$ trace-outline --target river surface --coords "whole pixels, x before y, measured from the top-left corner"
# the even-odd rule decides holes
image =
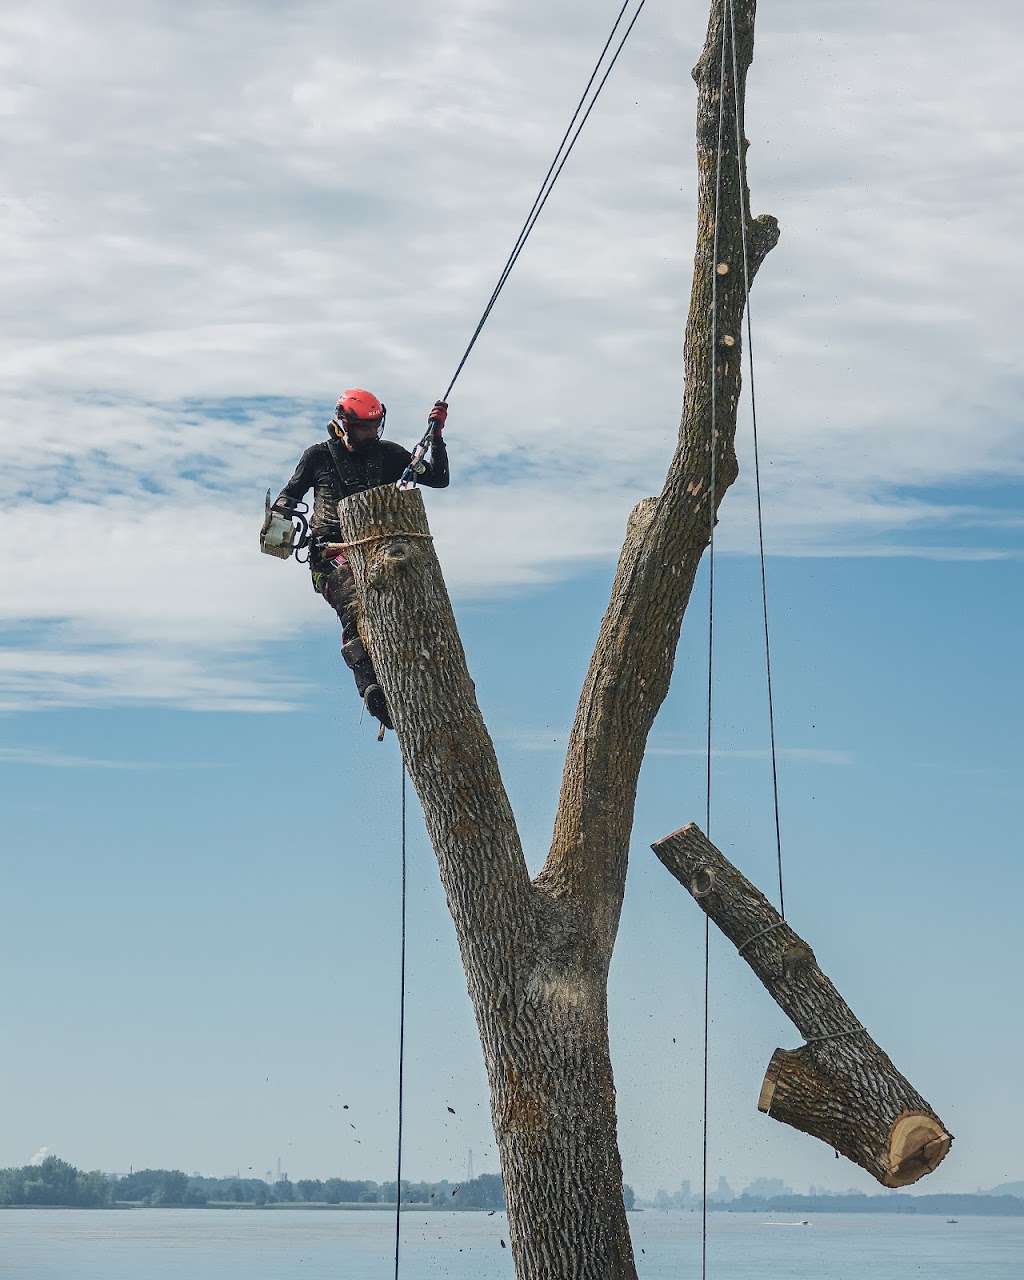
[[[11,1210],[0,1211],[0,1277],[6,1280],[390,1280],[394,1275],[394,1215],[384,1211],[66,1210]],[[813,1214],[804,1226],[797,1215],[717,1214],[709,1215],[707,1277],[717,1280],[1024,1280],[1024,1218],[963,1217],[953,1224],[939,1216]],[[408,1212],[402,1214],[400,1269],[402,1280],[514,1280],[505,1214]],[[701,1227],[698,1213],[647,1211],[630,1215],[640,1280],[683,1280],[701,1273]]]

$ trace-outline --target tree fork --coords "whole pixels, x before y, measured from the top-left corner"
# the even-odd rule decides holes
[[[932,1171],[945,1156],[953,1140],[935,1113],[867,1033],[817,963],[813,950],[782,918],[761,892],[730,863],[694,823],[688,825],[651,846],[664,865],[687,889],[708,916],[737,947],[739,953],[807,1041],[799,1050],[777,1049],[768,1067],[758,1102],[759,1111],[822,1140],[866,1170],[885,1187],[908,1186]]]
[[[640,502],[630,519],[615,580],[571,732],[552,844],[544,869],[532,884],[489,736],[484,727],[418,493],[381,488],[346,499],[338,508],[361,608],[363,636],[390,708],[409,773],[420,798],[459,942],[488,1072],[492,1113],[508,1201],[512,1250],[518,1280],[636,1280],[624,1205],[607,1026],[607,971],[618,927],[639,772],[651,726],[668,690],[682,619],[715,514],[737,471],[734,444],[740,377],[740,336],[748,282],[779,237],[773,217],[749,218],[742,133],[744,85],[753,50],[754,0],[734,0],[736,57],[727,56],[724,94],[719,76],[727,33],[725,0],[712,0],[705,47],[696,68],[698,217],[694,274],[684,347],[685,391],[678,443],[660,495]],[[721,182],[715,178],[722,117]],[[745,228],[748,272],[742,271]]]
[[[773,216],[750,217],[743,138],[745,79],[753,57],[755,0],[733,0],[735,21],[728,21],[725,0],[712,0],[704,49],[692,75],[697,85],[697,227],[695,259],[684,345],[685,387],[678,442],[660,495],[640,502],[631,516],[609,602],[582,690],[566,756],[559,804],[549,857],[541,878],[555,892],[590,899],[602,941],[614,942],[634,815],[636,783],[651,727],[668,690],[684,613],[718,507],[737,472],[734,444],[741,379],[741,332],[746,303],[746,288],[779,238],[778,224]],[[712,453],[716,485],[711,493]],[[722,89],[723,40],[726,54]]]

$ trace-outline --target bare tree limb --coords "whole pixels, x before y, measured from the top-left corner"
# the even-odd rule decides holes
[[[696,256],[684,354],[686,384],[679,440],[661,495],[641,501],[630,518],[612,592],[580,698],[565,763],[560,801],[548,860],[538,882],[556,895],[577,898],[594,922],[595,943],[610,953],[620,912],[638,776],[650,728],[668,690],[683,616],[719,503],[737,473],[734,442],[741,377],[741,328],[745,305],[742,228],[747,228],[749,280],[779,237],[774,218],[749,219],[745,169],[745,140],[737,153],[737,110],[742,138],[745,77],[753,56],[754,0],[736,0],[736,84],[733,79],[732,45],[723,0],[713,0],[704,50],[693,74],[698,86],[698,223]],[[720,95],[724,36],[726,40],[724,96]],[[710,492],[712,450],[715,456],[715,493]],[[721,163],[719,167],[719,106],[722,112]]]

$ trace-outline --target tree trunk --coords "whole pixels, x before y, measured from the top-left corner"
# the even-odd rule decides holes
[[[339,512],[363,610],[361,630],[389,704],[406,765],[419,795],[456,930],[484,1053],[507,1199],[513,1256],[519,1277],[633,1280],[635,1271],[624,1207],[607,1024],[606,991],[610,950],[592,946],[593,933],[577,903],[531,883],[489,735],[482,720],[418,491],[377,488],[341,502]]]
[[[734,52],[722,0],[712,0],[706,47],[693,74],[698,84],[698,232],[693,284],[685,344],[685,397],[678,444],[660,496],[640,502],[630,518],[612,591],[571,733],[551,848],[543,871],[531,882],[491,741],[483,723],[418,493],[379,488],[341,502],[339,512],[361,606],[363,636],[390,708],[408,771],[420,798],[455,926],[484,1052],[508,1205],[512,1249],[518,1280],[634,1280],[636,1274],[623,1201],[607,1023],[607,974],[619,922],[637,782],[648,733],[669,686],[683,613],[722,497],[737,472],[733,439],[740,384],[740,335],[747,285],[779,236],[774,218],[749,219],[742,138],[743,88],[753,49],[754,0],[736,0]]]
[[[712,921],[738,946],[739,953],[808,1042],[796,1051],[777,1049],[768,1067],[758,1104],[761,1111],[824,1141],[870,1173],[886,1188],[910,1185],[938,1166],[953,1142],[937,1116],[865,1030],[820,968],[810,947],[693,823],[651,846],[668,870],[684,885]]]

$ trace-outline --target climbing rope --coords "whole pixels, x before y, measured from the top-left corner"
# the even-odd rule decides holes
[[[604,86],[646,2],[641,0],[586,107],[587,98],[631,1],[625,0],[597,60],[574,112],[536,196],[477,325],[442,398],[446,402],[468,358],[557,181]]]
[[[329,543],[326,550],[339,552],[355,547],[390,540],[402,540],[408,538],[433,540],[433,534],[406,530],[394,530],[371,535],[364,538],[342,543]]]
[[[395,1280],[399,1279],[400,1246],[401,1236],[400,1227],[403,1132],[404,1104],[404,1058],[406,994],[407,879],[407,772],[403,756],[401,780],[401,914],[400,984],[399,1056],[398,1069],[398,1118],[395,1235]]]
[[[740,118],[739,78],[734,0],[724,0],[719,95],[719,122],[715,173],[713,254],[712,261],[711,404],[708,639],[707,727],[706,744],[706,829],[711,839],[713,680],[716,450],[717,446],[717,318],[721,180],[724,146],[724,111],[726,80],[726,46],[730,42],[737,172],[749,378],[753,435],[754,465],[769,724],[780,913],[782,920],[747,939],[740,948],[785,923],[780,811],[765,551],[750,304],[750,274],[747,217],[744,194],[743,141]],[[705,915],[703,1042],[702,1189],[701,1280],[706,1280],[707,1270],[708,1156],[710,981],[710,919]],[[821,1039],[829,1039],[856,1034],[862,1029],[858,1026]]]
[[[588,103],[588,97],[611,45],[632,0],[624,0],[611,31],[602,49],[519,233],[480,318],[441,399],[446,402],[480,335],[484,326],[528,239],[633,28],[646,2],[640,1]],[[422,470],[421,463],[432,443],[434,434],[433,424],[428,424],[427,429],[414,450],[410,462],[397,483],[397,488],[406,489],[415,486],[417,473]]]
[[[705,821],[707,837],[711,838],[712,792],[712,741],[715,533],[717,466],[717,319],[721,176],[724,145],[724,103],[726,72],[726,43],[723,17],[722,50],[720,73],[718,137],[715,174],[713,251],[711,260],[712,276],[711,339],[710,349],[711,417],[709,479],[709,529],[708,652],[706,762],[706,800]],[[709,1152],[709,1035],[710,1013],[710,919],[705,912],[703,1045],[701,1277],[706,1280],[707,1268],[708,1160]]]
[[[747,210],[745,206],[742,164],[742,139],[739,108],[734,0],[726,0],[730,22],[736,133],[737,173],[739,193],[749,385],[750,393],[762,605],[773,796],[780,915],[785,919],[780,808],[769,624],[764,536],[753,355],[750,291]]]

